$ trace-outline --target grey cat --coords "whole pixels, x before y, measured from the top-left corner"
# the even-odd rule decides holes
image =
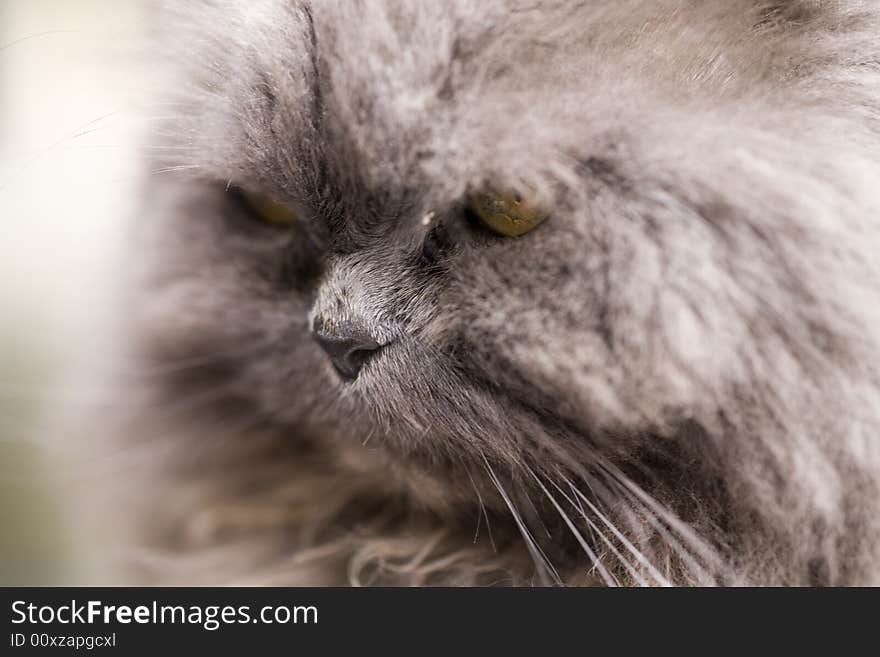
[[[187,583],[386,584],[838,585],[880,583],[880,3],[747,0],[593,0],[578,2],[332,2],[192,0],[158,13],[157,46],[175,70],[143,199],[132,226],[119,348],[108,349],[118,412],[91,419],[88,430],[125,459],[111,491],[130,581]]]

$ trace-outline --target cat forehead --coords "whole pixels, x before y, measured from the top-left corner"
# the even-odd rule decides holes
[[[325,6],[313,13],[317,32],[315,47],[324,78],[320,81],[332,134],[344,142],[342,152],[358,156],[362,169],[380,185],[389,180],[407,180],[409,185],[442,183],[452,193],[497,166],[487,161],[511,138],[502,132],[491,134],[508,114],[540,113],[532,91],[537,87],[527,67],[515,61],[531,49],[521,34],[517,44],[508,43],[511,30],[504,28],[517,20],[504,3],[401,3],[394,6],[343,4],[328,12]]]
[[[762,3],[749,0],[701,3],[686,13],[670,11],[669,1],[650,5],[632,0],[610,3],[532,3],[508,1],[420,3],[338,2],[299,3],[288,0],[191,0],[172,22],[183,27],[166,38],[175,42],[176,63],[185,70],[184,86],[196,105],[181,122],[199,164],[228,179],[259,178],[260,185],[290,191],[321,187],[318,170],[347,183],[348,191],[360,185],[377,189],[430,188],[439,197],[458,197],[470,186],[493,180],[514,186],[531,181],[540,187],[549,178],[573,180],[572,159],[585,159],[628,130],[631,123],[673,99],[698,94],[711,97],[714,87],[732,95],[745,76],[762,75],[738,36],[749,29]],[[665,38],[664,58],[644,56]],[[727,58],[718,58],[719,43],[734,52]],[[763,58],[761,66],[773,64],[766,51],[754,48]]]
[[[443,194],[457,194],[477,179],[527,157],[522,148],[522,134],[529,134],[534,145],[539,128],[548,133],[546,117],[561,86],[547,94],[554,77],[564,76],[564,68],[543,66],[559,49],[550,29],[537,29],[539,23],[552,24],[560,18],[549,11],[524,8],[517,2],[456,3],[317,3],[310,5],[274,0],[247,3],[210,2],[206,11],[191,11],[182,22],[184,33],[176,37],[187,88],[198,107],[184,119],[186,132],[203,145],[202,161],[233,169],[230,178],[262,169],[271,172],[273,162],[342,167],[345,177],[370,177],[375,186],[406,179],[409,185],[431,182],[448,188]],[[579,86],[566,85],[568,93],[581,93]]]

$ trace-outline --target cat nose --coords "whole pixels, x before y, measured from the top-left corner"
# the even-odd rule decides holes
[[[383,346],[374,340],[366,330],[354,324],[347,323],[335,327],[331,332],[324,326],[317,323],[312,332],[313,337],[329,357],[332,364],[342,378],[350,381],[356,379],[363,367]]]

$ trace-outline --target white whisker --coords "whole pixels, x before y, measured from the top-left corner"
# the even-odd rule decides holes
[[[562,581],[558,573],[549,560],[546,555],[534,539],[509,496],[485,456],[481,451],[481,456],[490,478],[498,490],[511,513],[538,570],[538,574],[543,583],[547,584],[547,574],[551,575],[556,584],[562,585]]]
[[[654,513],[657,517],[661,518],[709,565],[714,569],[723,570],[723,564],[717,553],[700,537],[694,532],[692,528],[649,495],[640,487],[633,482],[617,468],[609,463],[599,463],[604,471],[608,473],[612,482],[629,492],[631,496],[639,500]]]
[[[581,533],[573,523],[568,515],[536,474],[530,467],[526,466],[527,470],[535,479],[538,485],[548,498],[579,543],[581,547],[591,561],[593,566],[607,586],[619,586],[618,582],[605,567],[598,556],[584,539]]]
[[[478,522],[473,542],[476,544],[479,534],[480,524],[479,520],[482,515],[485,519],[489,540],[496,555],[498,551],[492,533],[491,526],[486,508],[481,495],[470,471],[470,469],[465,466],[465,468],[474,491],[477,496],[480,512],[478,515]]]
[[[661,586],[672,586],[671,582],[649,561],[642,551],[638,550],[623,534],[581,491],[577,489],[569,479],[560,473],[561,478],[568,484],[576,499],[586,504],[591,511],[612,533],[615,537],[639,562]],[[565,494],[560,488],[560,493]]]

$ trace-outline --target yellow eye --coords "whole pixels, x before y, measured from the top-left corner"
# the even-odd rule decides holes
[[[523,235],[532,230],[547,218],[547,213],[523,200],[517,194],[498,194],[490,192],[485,192],[472,195],[469,200],[469,207],[486,227],[503,236],[516,237]]]
[[[291,226],[299,220],[299,215],[293,208],[288,205],[277,202],[266,196],[258,194],[244,193],[243,196],[254,215],[265,223],[280,226]]]

